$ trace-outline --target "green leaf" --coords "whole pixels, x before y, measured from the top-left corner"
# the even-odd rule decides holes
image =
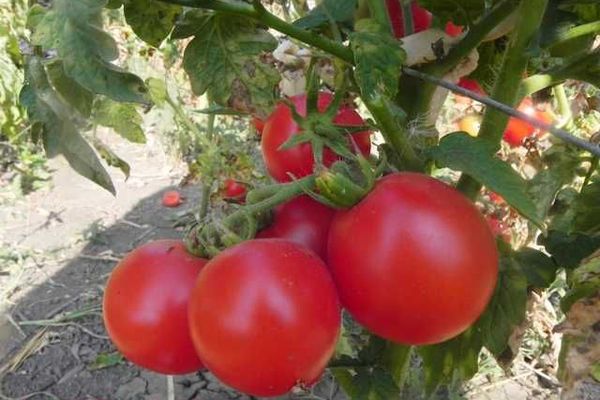
[[[501,254],[500,265],[500,272],[497,285],[492,299],[485,312],[477,322],[475,326],[476,330],[482,334],[484,346],[493,354],[498,356],[506,349],[508,340],[514,329],[522,323],[525,318],[527,301],[527,280],[518,258],[513,254]]]
[[[125,4],[124,13],[126,20],[138,37],[154,47],[158,47],[169,34],[173,28],[175,22],[182,11],[182,7],[155,0],[130,0]]]
[[[217,14],[207,19],[186,49],[184,57],[184,68],[189,75],[194,93],[200,95],[207,92],[210,98],[219,104],[225,106],[235,105],[245,111],[268,110],[275,101],[274,89],[280,78],[274,66],[261,58],[262,53],[274,50],[277,44],[275,38],[265,30],[256,26],[254,22],[244,17]]]
[[[455,382],[456,380],[463,381],[470,379],[478,371],[478,360],[479,354],[482,348],[482,339],[473,326],[455,338],[440,344],[418,347],[417,350],[423,361],[424,383],[426,394],[431,395],[438,387]]]
[[[529,248],[524,248],[515,253],[515,257],[527,278],[528,284],[537,288],[548,288],[554,281],[556,277],[556,272],[559,266],[549,257],[540,251]]]
[[[102,30],[102,9],[106,4],[106,0],[55,0],[50,8],[39,21],[32,37],[32,42],[36,45],[42,46],[44,50],[56,50],[63,63],[65,74],[94,94],[103,94],[117,101],[148,103],[145,86],[140,78],[119,68],[111,62],[117,59],[119,54],[116,44],[112,37]]]
[[[135,106],[130,103],[118,103],[106,98],[102,98],[97,101],[94,106],[94,121],[100,125],[112,128],[118,134],[129,141],[135,143],[146,143],[146,138],[141,126],[142,122],[142,118],[138,113]]]
[[[550,230],[546,236],[539,236],[538,243],[544,246],[546,250],[554,259],[557,264],[562,268],[572,269],[578,267],[582,260],[592,254],[600,245],[600,235],[592,236],[577,233],[569,234],[560,231]]]
[[[396,95],[401,68],[406,58],[406,55],[399,42],[392,37],[379,26],[375,20],[364,19],[357,22],[356,31],[350,35],[350,43],[353,51],[356,64],[354,75],[361,91],[362,95],[370,98],[380,95],[392,98]]]
[[[398,398],[400,394],[400,390],[389,372],[380,367],[370,368],[365,367],[361,368],[356,368],[354,373],[347,369],[335,368],[331,370],[333,374],[342,388],[352,400],[386,400]]]
[[[441,344],[421,347],[417,350],[423,360],[426,391],[431,394],[441,385],[469,379],[478,371],[478,356],[483,346],[487,347],[493,354],[498,355],[506,348],[509,337],[515,328],[522,322],[525,317],[527,297],[527,281],[513,255],[504,253],[501,257],[499,275],[495,291],[485,311],[475,324],[458,336]]]
[[[56,61],[47,65],[47,71],[50,82],[54,88],[69,105],[76,109],[83,117],[88,118],[91,114],[92,107],[94,99],[94,95],[65,74],[62,62]]]
[[[583,188],[574,205],[575,212],[574,229],[575,231],[591,235],[600,234],[600,176],[597,175],[588,185]]]
[[[358,0],[346,0],[342,1],[336,0],[323,0],[318,6],[313,9],[304,17],[295,21],[293,24],[300,28],[309,30],[328,26],[332,23],[341,23],[350,28],[354,18],[354,14],[357,7]]]
[[[432,149],[431,153],[436,162],[442,166],[458,171],[467,173],[489,189],[501,195],[506,202],[538,226],[542,226],[542,221],[537,212],[535,205],[529,196],[527,182],[522,178],[506,163],[494,156],[489,143],[480,139],[471,137],[464,133],[453,133],[443,138],[438,146]]]
[[[592,257],[585,261],[583,265],[575,269],[570,279],[570,289],[566,294],[561,301],[561,309],[566,313],[570,310],[571,306],[576,302],[581,299],[593,296],[600,291],[600,252],[596,252]]]
[[[93,149],[78,131],[77,119],[72,116],[77,113],[68,105],[64,102],[51,86],[44,67],[38,58],[30,58],[26,66],[26,78],[29,83],[22,90],[20,100],[28,112],[29,118],[32,123],[39,123],[43,125],[42,140],[48,157],[53,157],[59,154],[63,155],[73,169],[81,175],[91,180],[115,195],[115,189],[109,176]]]
[[[90,370],[96,370],[100,369],[107,368],[120,364],[124,361],[122,354],[118,352],[111,353],[102,353],[98,354],[98,355],[94,361],[90,366]]]
[[[161,79],[153,78],[148,78],[146,81],[146,85],[148,88],[150,97],[153,103],[160,107],[162,107],[169,97],[165,81]]]
[[[174,29],[171,33],[171,39],[182,39],[193,36],[200,30],[201,30],[204,24],[210,21],[211,11],[202,9],[184,9],[183,13],[180,16],[175,23]]]
[[[94,147],[101,157],[110,166],[118,168],[125,174],[126,180],[129,178],[131,169],[128,163],[121,158],[108,147],[107,145],[96,139],[93,143]]]

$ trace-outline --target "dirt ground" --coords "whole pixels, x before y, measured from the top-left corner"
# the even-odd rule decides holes
[[[0,246],[4,251],[0,267],[0,399],[123,400],[157,400],[169,398],[169,385],[166,377],[143,370],[120,358],[106,336],[101,317],[101,301],[103,289],[108,276],[119,258],[133,248],[152,239],[178,237],[182,234],[172,226],[198,199],[198,189],[192,186],[182,189],[188,201],[178,209],[165,209],[160,204],[161,193],[177,185],[182,176],[182,170],[173,168],[169,159],[156,143],[143,146],[130,144],[111,138],[117,154],[125,154],[132,167],[132,176],[125,182],[119,171],[111,170],[118,192],[116,198],[75,174],[62,160],[52,160],[53,182],[51,186],[0,208]],[[534,371],[525,370],[511,377],[502,377],[493,382],[482,377],[463,397],[474,399],[558,399],[558,389],[553,378],[547,383]],[[247,398],[223,387],[208,372],[174,378],[174,399],[180,400],[243,399]],[[294,394],[292,398],[344,399],[341,392],[327,375],[313,392]]]

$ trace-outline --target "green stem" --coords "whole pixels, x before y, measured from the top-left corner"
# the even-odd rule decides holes
[[[568,127],[572,122],[573,116],[570,104],[565,91],[564,84],[561,84],[554,87],[553,90],[554,95],[557,100],[559,113],[562,127]]]
[[[413,2],[411,1],[395,0],[401,2],[401,6],[403,15],[403,19],[404,35],[408,36],[413,34],[415,29],[414,24],[413,13],[411,3]]]
[[[368,0],[368,4],[370,12],[372,18],[376,20],[379,25],[384,28],[385,31],[392,33],[392,28],[387,10],[386,4],[386,0]]]
[[[548,74],[536,74],[538,75],[533,75],[525,79],[521,82],[517,98],[522,99],[525,97],[544,89],[555,85],[560,82],[555,75]]]
[[[158,0],[167,3],[182,5],[187,7],[208,9],[228,13],[244,16],[255,19],[272,28],[286,35],[327,52],[349,63],[353,63],[353,55],[350,49],[339,43],[322,36],[303,29],[291,24],[269,12],[264,7],[259,1],[254,1],[253,5],[241,2],[229,2],[218,0]]]
[[[442,77],[452,70],[480,44],[490,32],[514,11],[515,7],[514,1],[506,0],[493,9],[490,13],[483,17],[480,22],[474,25],[460,42],[448,52],[446,56],[434,63],[426,65],[422,70],[424,73],[438,77]],[[411,100],[415,103],[414,111],[411,115],[411,119],[425,114],[429,112],[429,108],[435,92],[436,86],[432,84],[424,84],[417,92],[416,99]]]
[[[503,64],[493,90],[492,98],[500,103],[515,106],[518,100],[518,90],[529,61],[529,49],[536,38],[544,15],[548,0],[521,0],[519,8],[517,12],[518,18],[515,30],[512,35],[509,45],[505,53]],[[508,123],[509,116],[505,113],[494,108],[486,108],[479,135],[479,139],[488,141],[493,144],[493,151],[500,148],[500,143],[504,131]],[[458,188],[468,197],[474,199],[481,188],[481,184],[464,174],[459,181]]]
[[[596,157],[594,157],[591,162],[590,168],[589,169],[585,177],[581,190],[583,191],[589,183],[590,180],[596,170],[598,169],[600,158]]]
[[[375,99],[364,96],[362,99],[368,109],[373,116],[382,134],[386,141],[398,155],[405,165],[396,166],[401,169],[406,169],[414,171],[423,171],[424,167],[423,163],[416,154],[408,139],[408,136],[404,130],[404,123],[400,124],[391,111],[391,106],[381,96]]]
[[[600,21],[595,21],[589,23],[577,26],[567,30],[557,36],[555,41],[552,42],[551,46],[555,45],[561,42],[574,39],[582,36],[600,33]]]
[[[198,218],[200,221],[204,220],[208,213],[208,209],[210,197],[211,190],[215,179],[214,175],[202,177],[203,181],[201,188],[201,197],[199,209],[198,214]],[[207,130],[206,137],[211,144],[215,143],[214,142],[214,131],[216,118],[216,114],[209,114],[207,124]]]

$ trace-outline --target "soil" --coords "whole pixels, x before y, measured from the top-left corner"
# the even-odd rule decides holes
[[[52,160],[53,182],[51,186],[0,208],[0,355],[0,399],[123,400],[159,400],[168,398],[168,377],[140,369],[125,360],[120,360],[103,327],[100,307],[104,285],[117,260],[131,249],[152,239],[181,237],[182,231],[173,228],[175,221],[183,216],[197,203],[200,191],[195,185],[180,189],[187,200],[181,207],[173,209],[161,207],[160,200],[163,192],[174,188],[184,175],[182,169],[174,167],[157,142],[144,146],[129,144],[111,136],[110,141],[117,154],[124,154],[132,166],[132,176],[126,181],[118,170],[111,171],[118,193],[116,198],[75,174],[62,159]],[[465,397],[475,399],[558,399],[558,387],[542,383],[534,372],[492,383],[484,381],[470,388]],[[249,398],[224,387],[210,373],[199,373],[174,378],[174,400],[216,400]],[[340,399],[346,398],[327,374],[321,383],[310,393],[296,393],[285,398]]]

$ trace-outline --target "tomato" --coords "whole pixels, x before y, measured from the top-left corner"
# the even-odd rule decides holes
[[[190,373],[202,369],[203,365],[195,352],[189,332],[187,312],[188,303],[196,278],[207,261],[188,254],[182,242],[175,240],[160,240],[146,244],[135,249],[123,258],[112,272],[105,289],[103,302],[104,320],[107,331],[113,343],[124,356],[135,364],[160,373],[173,375]]]
[[[368,196],[351,209],[338,212],[332,221],[328,245],[328,264],[332,272],[342,304],[358,322],[374,333],[395,342],[411,345],[421,345],[439,343],[458,335],[476,321],[484,310],[495,288],[498,270],[498,257],[494,238],[484,218],[473,204],[455,189],[431,177],[414,173],[395,173],[382,178]]]
[[[262,135],[262,134],[264,127],[265,121],[257,117],[253,117],[252,119],[252,123],[255,128],[258,135]]]
[[[469,135],[473,137],[477,137],[481,126],[481,116],[477,114],[471,114],[464,117],[459,121],[458,126],[460,130],[465,132],[469,134]]]
[[[511,147],[516,147],[521,145],[525,139],[533,135],[536,129],[534,126],[526,122],[516,118],[510,118],[508,125],[504,133],[503,138]],[[530,98],[526,98],[518,107],[518,110],[530,116],[537,116],[537,112]]]
[[[226,179],[224,183],[224,197],[230,199],[238,200],[243,201],[247,192],[246,186],[233,179]]]
[[[406,36],[405,34],[404,23],[402,8],[400,4],[400,0],[386,0],[386,4],[392,27],[396,38],[402,38]],[[419,6],[418,1],[413,1],[411,4],[411,8],[412,12],[414,33],[417,33],[429,29],[432,21],[432,14],[425,9]]]
[[[162,205],[166,207],[177,207],[183,203],[182,198],[179,192],[177,191],[168,191],[163,194],[162,201]]]
[[[266,121],[263,132],[261,144],[264,161],[269,174],[279,182],[287,182],[292,180],[291,174],[297,179],[311,174],[315,165],[311,144],[303,143],[286,150],[279,150],[280,146],[284,144],[291,136],[299,133],[299,127],[293,119],[291,110],[286,104],[280,103]],[[364,125],[364,121],[355,110],[347,106],[342,106],[333,121],[338,125],[351,126],[359,126]],[[363,131],[352,135],[357,147],[364,156],[370,154],[370,131]],[[306,116],[306,95],[298,95],[290,99],[300,115]],[[323,113],[334,97],[330,93],[320,92],[318,100],[318,111]],[[331,149],[325,149],[323,153],[323,164],[328,167],[340,158]]]
[[[452,37],[456,37],[462,34],[464,30],[462,26],[455,25],[452,21],[448,21],[445,27],[445,31],[448,35]]]
[[[302,195],[291,200],[277,207],[274,212],[274,219],[272,224],[267,228],[258,233],[257,238],[280,238],[289,240],[300,244],[313,251],[323,259],[326,259],[327,238],[331,221],[336,211],[312,199],[310,196]]]
[[[280,239],[259,239],[247,241],[224,251],[210,261],[199,276],[191,298],[189,312],[191,334],[197,351],[209,370],[224,383],[242,392],[256,396],[275,396],[284,394],[298,384],[310,385],[316,382],[333,354],[341,323],[341,313],[335,287],[324,263],[314,253],[295,243]]]
[[[472,79],[466,78],[464,77],[459,80],[458,85],[463,88],[483,96],[488,95],[478,82]],[[464,104],[469,104],[472,102],[471,98],[467,97],[457,94],[456,99],[457,103]]]

